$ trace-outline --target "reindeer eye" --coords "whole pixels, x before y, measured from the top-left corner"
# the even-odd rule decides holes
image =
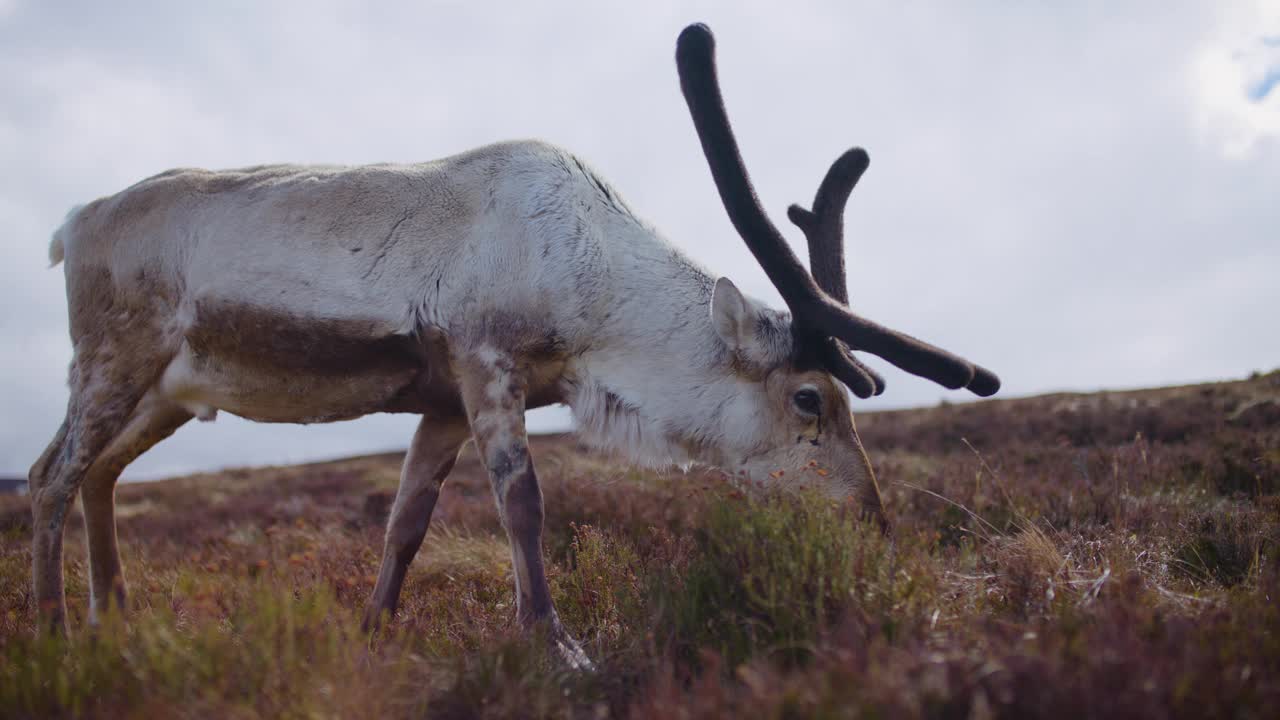
[[[813,389],[805,388],[796,392],[793,397],[793,401],[797,409],[806,414],[817,416],[821,414],[821,399],[819,394]]]

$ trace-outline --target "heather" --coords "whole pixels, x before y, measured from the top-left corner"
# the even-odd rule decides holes
[[[1271,717],[1280,695],[1280,372],[1236,382],[1138,391],[1044,396],[859,415],[858,428],[878,473],[893,529],[888,537],[812,493],[747,493],[713,472],[650,472],[586,452],[567,437],[536,438],[532,444],[546,496],[548,569],[561,616],[598,663],[598,673],[573,673],[550,660],[543,640],[515,633],[508,552],[482,470],[469,448],[445,488],[431,531],[405,585],[401,610],[385,630],[369,637],[358,626],[381,552],[381,526],[396,484],[398,455],[374,456],[306,466],[236,470],[120,487],[117,513],[133,613],[89,629],[83,527],[77,515],[68,525],[67,580],[72,639],[36,638],[29,586],[29,514],[25,497],[0,497],[0,715],[8,717],[906,717]]]

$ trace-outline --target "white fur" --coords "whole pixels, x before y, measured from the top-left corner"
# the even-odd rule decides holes
[[[763,396],[727,371],[728,348],[712,326],[711,299],[716,280],[634,215],[615,191],[570,153],[539,141],[497,144],[431,163],[361,167],[269,166],[231,171],[173,170],[74,211],[53,237],[51,260],[67,257],[69,275],[93,265],[125,279],[145,269],[172,290],[171,305],[155,319],[182,337],[192,331],[200,306],[226,304],[254,309],[287,324],[304,318],[360,322],[371,338],[442,333],[452,345],[500,345],[507,340],[494,324],[514,322],[559,337],[567,359],[555,378],[586,439],[652,464],[737,461],[758,441]],[[288,422],[331,421],[377,411],[411,377],[354,375],[340,383],[302,376],[268,376],[233,362],[210,366],[184,342],[175,349],[161,385],[170,398],[205,419],[222,409],[253,419]],[[745,313],[766,312],[725,281],[736,322],[747,328]],[[138,203],[149,209],[139,215],[125,212]]]

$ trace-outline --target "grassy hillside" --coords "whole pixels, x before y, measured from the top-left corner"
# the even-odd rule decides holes
[[[385,455],[298,467],[237,470],[120,488],[118,501],[123,555],[135,610],[127,627],[115,621],[92,633],[82,620],[87,596],[83,524],[68,523],[68,588],[73,637],[67,645],[34,639],[29,580],[29,518],[26,498],[0,496],[0,715],[11,717],[785,717],[1273,717],[1280,695],[1280,372],[1239,382],[1134,392],[1051,396],[862,415],[858,425],[880,478],[896,531],[887,540],[812,496],[747,498],[710,473],[646,473],[583,452],[567,437],[537,438],[534,449],[547,501],[550,574],[562,617],[601,666],[595,675],[574,675],[546,661],[542,646],[514,635],[508,553],[482,471],[472,453],[459,462],[437,508],[431,532],[405,586],[402,610],[385,633],[367,639],[357,626],[377,569],[383,523],[397,479],[399,456]]]

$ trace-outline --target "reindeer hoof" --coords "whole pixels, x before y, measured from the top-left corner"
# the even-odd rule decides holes
[[[390,621],[393,611],[374,605],[370,605],[366,610],[364,617],[361,624],[361,633],[368,635],[376,635],[386,628]]]
[[[556,628],[549,639],[554,653],[560,661],[573,670],[579,672],[592,673],[596,672],[596,667],[575,639],[562,628]]]

